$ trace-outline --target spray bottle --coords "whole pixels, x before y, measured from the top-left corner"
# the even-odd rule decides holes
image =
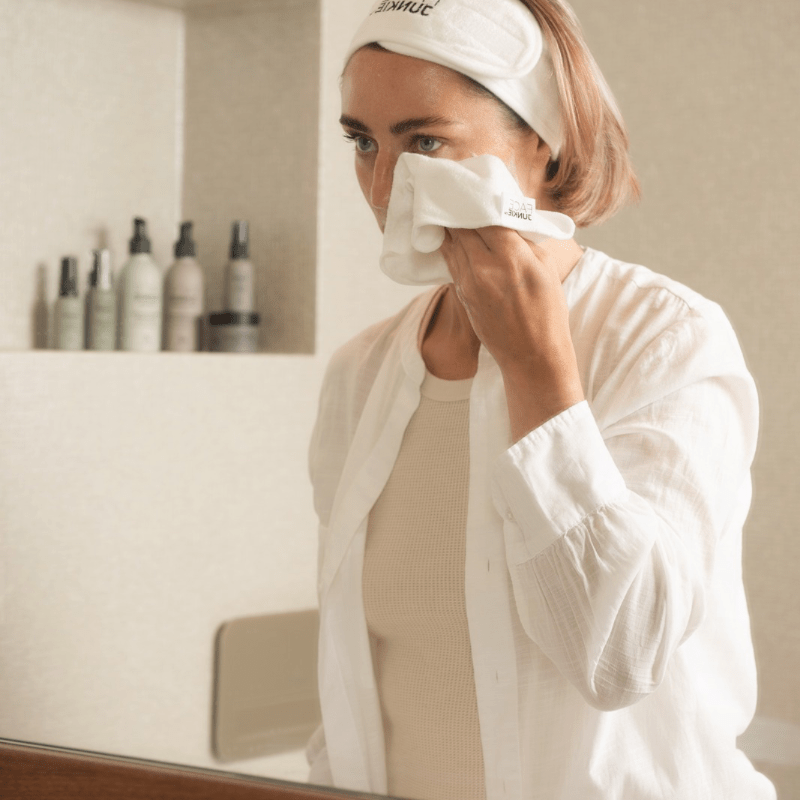
[[[62,258],[60,276],[59,295],[55,307],[55,345],[58,350],[82,350],[84,346],[84,325],[83,306],[78,296],[78,282],[77,259],[71,256]]]
[[[179,240],[175,244],[175,254],[176,260],[167,273],[164,293],[165,315],[165,330],[164,349],[170,351],[190,352],[199,350],[201,341],[201,327],[204,308],[204,280],[202,268],[195,259],[196,248],[192,235],[192,222],[181,223]]]
[[[160,350],[161,340],[163,275],[161,270],[150,255],[151,247],[147,234],[146,221],[137,217],[134,221],[134,234],[130,241],[130,258],[123,268],[119,282],[120,349],[127,351],[144,352],[155,352]]]
[[[87,349],[99,351],[115,350],[116,332],[116,299],[112,284],[111,256],[108,249],[93,250],[93,268],[89,277],[89,289],[86,301],[87,323]]]

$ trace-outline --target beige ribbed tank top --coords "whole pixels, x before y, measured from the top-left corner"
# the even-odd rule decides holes
[[[469,394],[471,381],[443,381],[428,373],[423,384],[421,402],[407,428],[394,469],[369,518],[363,574],[363,597],[384,724],[389,795],[417,800],[485,800],[484,770],[465,602],[465,539],[469,474]]]

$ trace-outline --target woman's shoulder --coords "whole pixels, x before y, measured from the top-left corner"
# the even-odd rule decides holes
[[[614,258],[600,251],[588,248],[580,264],[582,274],[576,275],[576,294],[585,295],[588,301],[606,308],[620,310],[628,306],[660,312],[660,317],[678,319],[688,316],[716,316],[722,313],[720,305],[683,283],[647,266]]]
[[[636,386],[639,393],[672,391],[689,382],[717,376],[734,376],[750,380],[739,342],[731,323],[719,304],[680,282],[645,266],[616,259],[598,251],[587,250],[571,285],[567,287],[574,346],[584,371],[588,394],[597,398],[606,395],[618,397],[631,395],[632,391],[623,391],[624,386]]]
[[[646,266],[613,258],[599,251],[587,249],[584,258],[576,269],[573,284],[565,287],[575,323],[574,335],[585,335],[596,341],[611,338],[622,348],[644,346],[663,335],[683,331],[683,337],[693,339],[700,335],[726,339],[732,343],[737,339],[727,315],[719,304],[679,281]]]

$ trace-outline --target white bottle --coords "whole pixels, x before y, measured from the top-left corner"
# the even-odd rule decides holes
[[[162,271],[150,256],[150,241],[147,235],[145,219],[137,218],[134,221],[134,235],[130,242],[130,258],[123,268],[119,281],[119,294],[120,349],[127,351],[144,352],[158,352],[161,346],[162,304],[163,278]]]
[[[192,222],[183,222],[180,227],[180,237],[175,246],[175,254],[176,260],[167,273],[164,292],[165,326],[164,349],[169,351],[188,352],[200,350],[202,317],[204,310],[204,281],[202,268],[195,259],[196,248],[192,235]]]
[[[254,270],[249,258],[248,227],[247,221],[237,221],[233,223],[230,251],[230,260],[227,266],[225,275],[224,294],[225,312],[251,313],[256,311],[255,304]]]
[[[59,294],[55,307],[55,345],[58,350],[82,350],[84,346],[84,322],[83,305],[78,295],[77,259],[73,257],[63,257],[61,264]]]
[[[89,288],[86,305],[87,323],[86,329],[87,337],[87,349],[98,351],[110,351],[115,349],[116,333],[116,299],[112,284],[112,274],[110,252],[106,249],[93,251],[94,259],[92,272],[89,277]]]

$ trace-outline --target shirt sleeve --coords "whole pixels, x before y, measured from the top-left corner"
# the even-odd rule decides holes
[[[607,711],[632,704],[659,687],[674,651],[701,623],[714,565],[715,547],[721,536],[740,536],[750,497],[749,471],[755,448],[758,413],[756,392],[731,329],[714,321],[691,319],[672,326],[647,347],[617,391],[599,423],[588,401],[581,402],[539,427],[507,450],[493,466],[493,495],[496,508],[503,517],[507,560],[517,608],[523,628],[593,706]]]
[[[321,724],[315,729],[306,746],[305,753],[310,769],[308,783],[323,786],[333,786],[333,781],[326,744],[323,725]]]

